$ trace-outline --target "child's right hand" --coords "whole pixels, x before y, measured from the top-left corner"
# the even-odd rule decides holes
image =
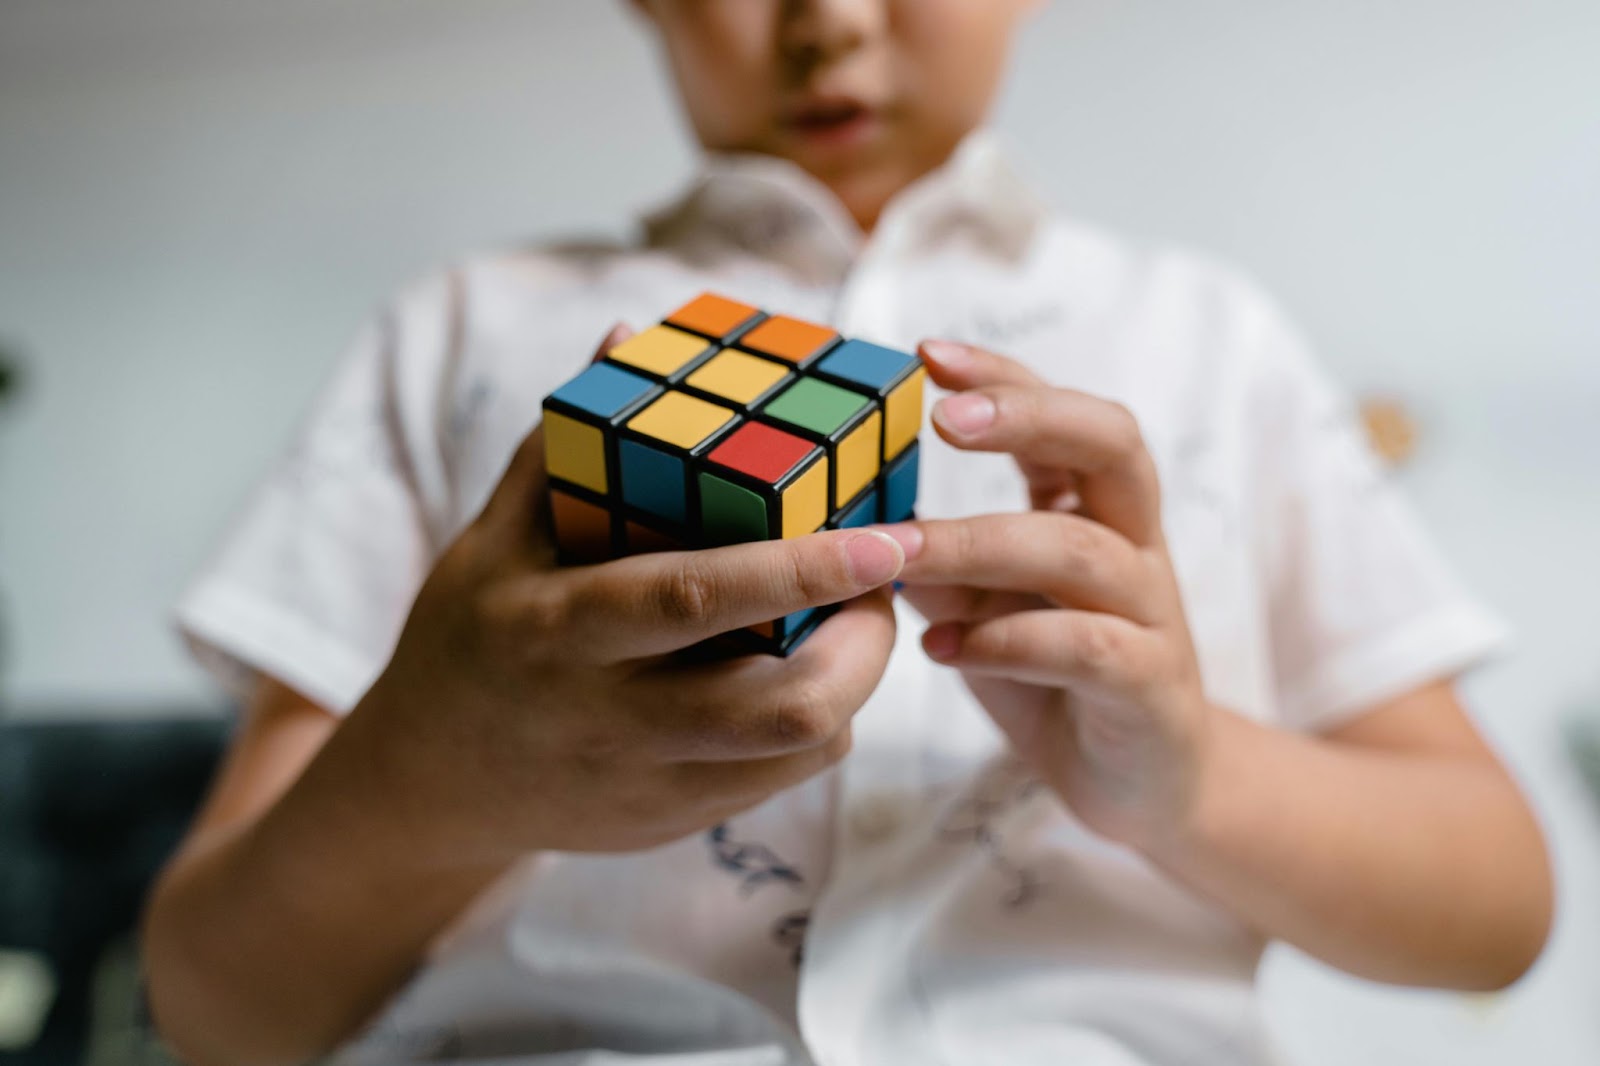
[[[851,720],[883,675],[896,632],[889,585],[905,561],[900,545],[880,532],[840,531],[705,550],[644,555],[593,566],[557,570],[541,502],[545,499],[542,431],[536,428],[523,443],[483,512],[442,555],[420,592],[389,666],[344,727],[362,734],[401,829],[430,861],[493,863],[533,850],[616,851],[646,848],[705,828],[827,768],[849,750]],[[709,637],[810,607],[850,601],[787,660],[762,654],[715,661],[673,654]]]

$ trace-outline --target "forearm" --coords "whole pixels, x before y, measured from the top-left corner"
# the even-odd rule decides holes
[[[1207,761],[1191,820],[1178,831],[1146,847],[1151,858],[1177,878],[1229,908],[1267,935],[1282,939],[1350,973],[1390,982],[1476,989],[1501,988],[1521,975],[1539,954],[1550,922],[1550,877],[1542,837],[1515,785],[1492,759],[1380,751],[1278,731],[1219,710],[1210,731]]]
[[[300,1062],[326,1051],[354,1033],[409,976],[431,938],[499,872],[498,868],[428,866],[427,841],[389,817],[396,798],[365,747],[367,708],[358,708],[315,757],[296,783],[258,819],[195,841],[162,878],[147,914],[144,942],[152,1007],[163,1035],[192,1063],[272,1064]]]

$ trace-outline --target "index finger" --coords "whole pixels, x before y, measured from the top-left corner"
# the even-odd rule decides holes
[[[762,541],[694,551],[653,553],[560,572],[560,579],[569,583],[567,622],[585,647],[604,659],[625,660],[667,654],[717,635],[786,616],[804,609],[842,602],[891,582],[905,563],[904,551],[894,539],[878,531],[844,530],[822,532],[785,540]]]
[[[970,346],[930,340],[919,349],[935,383],[958,392],[935,406],[933,422],[941,436],[961,450],[1011,453],[1025,470],[1050,470],[1074,475],[1083,512],[1143,547],[1161,541],[1159,477],[1135,418],[1125,407],[1105,399],[1049,385],[1015,361]]]

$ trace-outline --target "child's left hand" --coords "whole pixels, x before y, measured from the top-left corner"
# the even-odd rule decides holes
[[[1161,525],[1158,475],[1132,414],[1112,402],[1048,385],[1010,359],[959,344],[928,341],[920,350],[933,382],[955,393],[934,407],[933,422],[942,438],[963,450],[1010,453],[1028,482],[1031,512],[910,522],[884,528],[906,547],[905,595],[932,623],[922,642],[931,658],[955,667],[1022,758],[1044,778],[1087,825],[1113,839],[1144,848],[1181,829],[1194,807],[1206,754],[1207,725],[1214,712],[1203,694],[1198,665]]]
[[[929,342],[921,350],[933,382],[955,392],[933,409],[938,434],[961,450],[1010,453],[1028,482],[1031,511],[882,527],[905,548],[906,597],[933,622],[922,640],[930,657],[955,667],[1018,752],[1090,829],[1139,850],[1162,871],[1266,936],[1281,938],[1342,969],[1377,980],[1478,989],[1500,989],[1527,970],[1545,942],[1551,913],[1549,864],[1537,824],[1513,781],[1474,729],[1448,681],[1435,681],[1368,707],[1361,716],[1318,737],[1260,724],[1207,701],[1160,520],[1158,475],[1132,416],[1116,404],[1045,384],[1011,360],[959,345]]]

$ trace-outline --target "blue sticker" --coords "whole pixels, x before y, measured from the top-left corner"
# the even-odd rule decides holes
[[[839,518],[838,527],[842,529],[865,527],[878,521],[878,494],[875,488],[869,490],[853,504],[849,505]]]
[[[622,440],[619,453],[623,499],[626,503],[681,525],[687,523],[686,474],[683,462],[674,456],[632,440]]]
[[[611,419],[656,388],[652,382],[642,377],[608,364],[595,363],[551,394],[551,398],[571,405],[602,419]]]
[[[859,340],[851,340],[842,344],[820,362],[817,367],[819,371],[853,382],[875,391],[882,391],[906,372],[907,368],[919,362],[915,357],[902,352]]]
[[[917,498],[920,460],[920,444],[914,441],[902,455],[891,463],[884,477],[884,501],[883,521],[892,523],[910,519],[913,515]]]

